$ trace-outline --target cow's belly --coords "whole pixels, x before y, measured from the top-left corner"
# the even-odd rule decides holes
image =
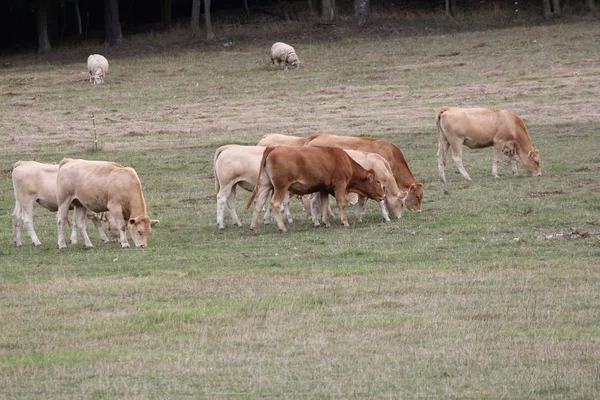
[[[489,140],[481,139],[476,140],[466,137],[464,140],[464,145],[472,149],[477,149],[482,148],[489,147],[493,145],[493,140]]]
[[[294,194],[299,195],[309,194],[311,193],[323,191],[328,191],[327,186],[322,183],[316,184],[309,184],[301,182],[295,182],[289,187],[289,191]]]

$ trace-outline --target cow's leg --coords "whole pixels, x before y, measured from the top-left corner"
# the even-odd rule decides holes
[[[458,142],[460,143],[453,143],[452,146],[452,157],[455,164],[458,170],[465,179],[469,181],[473,181],[469,175],[463,165],[462,160],[462,142]]]
[[[360,196],[359,194],[358,199],[358,201],[355,208],[355,217],[356,215],[358,221],[362,221],[362,217],[364,214],[366,207],[366,197],[364,196]]]
[[[65,242],[64,233],[64,227],[66,223],[68,215],[69,208],[70,202],[71,204],[72,199],[68,198],[60,203],[59,208],[57,214],[58,238],[58,248],[63,249],[67,247]]]
[[[227,206],[232,220],[234,225],[238,226],[236,227],[241,227],[242,223],[240,219],[237,214],[236,209],[235,201],[236,199],[236,192],[237,186],[233,186],[227,198]],[[221,222],[223,222],[222,219]]]
[[[341,220],[344,226],[345,227],[349,227],[349,225],[347,217],[345,210],[345,199],[346,201],[345,195],[346,189],[345,187],[341,188],[337,187],[334,191],[338,206]]]
[[[217,229],[224,229],[224,209],[228,201],[229,196],[231,192],[231,185],[225,185],[220,187],[219,191],[217,194]]]
[[[107,207],[114,219],[117,228],[119,232],[119,241],[123,249],[124,248],[129,248],[130,246],[127,239],[126,230],[128,226],[124,218],[121,206],[113,204],[108,204]]]
[[[330,208],[329,201],[329,194],[326,192],[321,192],[319,193],[320,205],[320,215],[322,215],[323,223],[326,228],[330,227],[329,216],[330,218],[329,212]]]
[[[438,160],[438,171],[440,179],[444,182],[446,182],[445,174],[444,169],[445,171],[446,159],[446,154],[448,150],[450,145],[445,136],[441,135],[438,142],[438,152],[437,156]]]
[[[257,227],[259,215],[262,209],[268,198],[268,196],[271,190],[271,185],[262,185],[258,187],[258,192],[256,196],[254,209],[251,222],[250,228],[254,234],[258,233]]]
[[[290,198],[290,194],[291,193],[287,192],[283,200],[282,204],[282,208],[285,216],[288,223],[293,223],[293,219],[289,207]]]
[[[90,215],[89,219],[90,219],[96,228],[101,239],[104,243],[109,243],[110,241],[106,235],[103,228],[102,223],[98,217],[94,214],[95,215]],[[86,217],[88,216],[86,211]]]
[[[516,176],[518,174],[517,167],[517,163],[516,158],[514,154],[510,155],[509,154],[509,158],[511,163],[511,169],[513,176]]]
[[[307,218],[307,219],[311,220],[312,219],[312,215],[310,201],[310,195],[304,195],[300,197],[300,199],[302,204],[302,208]]]
[[[72,223],[71,226],[71,232],[70,243],[73,244],[77,244],[78,241],[77,236],[77,227],[76,223]],[[75,214],[73,212],[73,214],[75,218]],[[68,221],[67,219],[67,223],[69,223]]]
[[[284,190],[275,189],[270,202],[272,211],[275,219],[277,223],[279,230],[283,233],[288,232],[283,221],[283,217],[281,211],[281,207],[284,200],[288,193],[287,188]]]
[[[320,199],[320,194],[317,192],[309,195],[309,205],[311,216],[313,223],[314,227],[320,226],[320,219],[322,214],[320,204],[321,204]]]
[[[14,242],[17,247],[22,247],[21,236],[21,212],[22,214],[21,205],[17,199],[15,206],[12,216],[13,236]]]
[[[94,248],[87,234],[86,227],[86,218],[87,210],[83,207],[74,207],[74,211],[73,215],[74,223],[78,229],[84,241],[85,246],[88,248]]]
[[[378,202],[379,208],[380,206],[381,213],[385,222],[391,222],[386,205],[385,204],[385,200],[383,200]]]
[[[498,164],[500,160],[502,150],[502,146],[497,143],[494,146],[493,156],[492,173],[493,177],[497,179],[499,178],[497,170],[498,168]]]

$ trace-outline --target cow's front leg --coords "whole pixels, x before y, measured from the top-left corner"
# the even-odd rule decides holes
[[[345,209],[345,189],[343,190],[339,190],[339,189],[335,191],[335,195],[338,205],[341,220],[344,226],[345,227],[349,227],[349,225]]]
[[[386,205],[385,204],[385,200],[383,200],[378,202],[379,208],[380,206],[381,213],[385,222],[391,222]]]
[[[289,208],[290,197],[290,193],[288,192],[287,192],[283,200],[282,205],[283,211],[285,216],[288,223],[292,223],[293,219]]]
[[[113,216],[116,223],[117,228],[119,232],[119,241],[123,249],[124,248],[129,248],[130,246],[127,239],[126,230],[128,228],[127,221],[125,221],[121,207],[117,205],[112,204],[107,206],[109,210]]]
[[[329,217],[329,194],[326,192],[320,192],[319,196],[320,202],[320,215],[322,216],[323,222],[325,227],[330,227]]]
[[[358,199],[358,201],[356,205],[355,212],[355,217],[356,215],[358,221],[362,221],[362,216],[364,215],[366,207],[366,197],[364,196],[360,196],[359,194]]]
[[[509,157],[511,164],[511,169],[513,176],[516,176],[518,174],[517,167],[517,163],[515,155],[513,154],[514,155],[510,155]]]
[[[497,170],[502,150],[502,146],[501,148],[497,143],[494,147],[493,156],[492,173],[493,177],[497,179],[499,178]]]

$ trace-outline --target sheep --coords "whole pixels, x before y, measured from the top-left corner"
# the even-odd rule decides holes
[[[104,56],[97,54],[93,54],[88,57],[87,63],[90,76],[90,82],[93,82],[95,84],[100,84],[104,83],[104,77],[108,71],[109,65],[107,60]]]
[[[287,71],[289,64],[298,68],[301,63],[298,58],[293,47],[281,42],[277,42],[272,45],[270,53],[271,60],[273,64],[277,64],[281,69],[281,62]]]

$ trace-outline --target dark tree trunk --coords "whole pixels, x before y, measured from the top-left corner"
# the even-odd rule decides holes
[[[74,8],[75,13],[77,22],[77,31],[80,36],[81,36],[83,32],[82,29],[82,22],[81,15],[79,7],[79,1],[77,0],[73,0]]]
[[[39,0],[37,6],[36,15],[36,19],[38,39],[38,53],[41,54],[47,53],[51,51],[51,45],[49,40],[48,31],[47,17],[48,7],[48,2],[45,0]]]
[[[210,41],[214,39],[215,35],[213,29],[211,16],[210,12],[211,4],[211,0],[204,0],[205,12],[205,19],[206,35],[206,39]]]
[[[170,27],[172,24],[172,0],[161,0],[161,18],[163,23],[166,27]]]
[[[118,0],[104,0],[105,36],[106,34],[105,44],[110,46],[118,44],[122,42],[123,40],[120,21],[119,16],[119,9]]]
[[[250,12],[248,2],[248,0],[244,0],[244,5],[246,13],[247,18],[249,19],[250,17]]]
[[[543,15],[544,19],[550,19],[552,15],[551,8],[550,0],[543,0]]]
[[[590,12],[594,12],[596,8],[595,9],[595,4],[594,0],[586,0],[585,3],[587,7]]]
[[[195,37],[200,35],[200,24],[199,26],[200,16],[201,0],[193,0],[192,5],[191,20],[190,24],[192,33]]]
[[[354,8],[355,18],[357,19],[358,25],[362,25],[366,23],[370,17],[370,0],[354,0]]]
[[[322,5],[321,22],[326,23],[330,23],[334,22],[335,18],[335,0],[322,0],[321,5]]]
[[[553,15],[558,16],[560,16],[560,4],[559,0],[552,0]]]

